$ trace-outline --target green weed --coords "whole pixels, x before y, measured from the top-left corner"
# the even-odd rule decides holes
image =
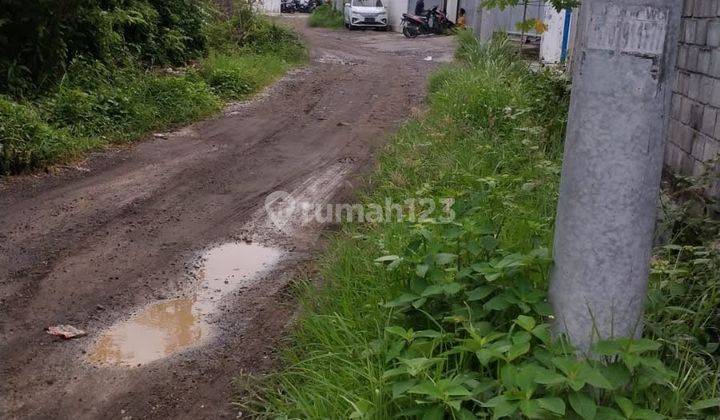
[[[342,12],[335,10],[332,5],[326,3],[316,8],[311,14],[308,20],[308,25],[312,27],[339,28],[343,27],[344,23],[344,20]]]
[[[0,96],[0,139],[4,140],[0,144],[0,172],[11,172],[27,168],[35,168],[40,167],[62,155],[69,155],[80,151],[88,146],[86,142],[72,143],[66,131],[51,127],[43,120],[36,109],[30,105],[13,102],[7,98]]]
[[[659,255],[672,254],[656,261],[647,319],[649,339],[604,341],[595,345],[593,360],[578,359],[568,343],[550,338],[551,311],[547,301],[550,254],[568,99],[567,81],[548,72],[531,72],[501,40],[484,46],[461,33],[458,65],[438,71],[430,80],[429,112],[404,126],[381,155],[364,203],[402,202],[408,198],[455,198],[453,223],[440,222],[446,209],[439,209],[420,221],[374,225],[344,225],[321,262],[322,284],[318,289],[304,282],[298,289],[302,309],[282,358],[285,368],[260,382],[261,391],[239,403],[257,415],[278,418],[516,418],[622,418],[705,417],[717,413],[717,252],[693,248],[678,258],[677,250],[662,248]],[[700,283],[690,290],[679,286],[696,275]],[[670,265],[673,278],[661,271]],[[674,272],[680,260],[685,271]]]
[[[211,40],[215,49],[196,62],[197,72],[193,67],[167,72],[134,63],[121,57],[115,64],[78,55],[71,61],[65,74],[56,87],[33,101],[14,102],[9,98],[2,98],[3,112],[11,116],[1,123],[0,140],[0,174],[11,174],[40,168],[79,155],[84,151],[110,143],[135,139],[150,131],[196,120],[217,111],[225,101],[244,98],[269,84],[293,66],[303,62],[308,54],[294,33],[254,14],[246,3],[237,3],[236,16],[226,19],[219,15],[202,38]],[[182,45],[172,46],[171,34],[166,34],[165,42],[171,43],[162,48],[169,54]]]
[[[201,73],[203,77],[214,91],[222,97],[230,99],[240,99],[266,85],[289,68],[289,64],[281,58],[273,55],[252,54],[244,55],[218,55],[212,54],[204,63]]]

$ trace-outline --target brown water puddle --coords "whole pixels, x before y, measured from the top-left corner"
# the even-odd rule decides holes
[[[211,330],[206,318],[215,312],[221,298],[240,287],[246,286],[277,262],[282,254],[280,250],[259,245],[243,243],[228,243],[209,250],[203,256],[204,264],[197,274],[199,286],[190,296],[160,302],[152,304],[128,320],[117,323],[104,332],[91,350],[88,357],[89,361],[96,364],[134,366],[163,358],[198,344],[209,336]]]

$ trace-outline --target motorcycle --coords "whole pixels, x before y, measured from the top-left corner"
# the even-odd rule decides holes
[[[297,12],[302,13],[310,13],[317,7],[322,4],[322,0],[281,0],[281,13],[293,13]]]
[[[408,38],[413,38],[423,34],[445,34],[450,28],[454,27],[454,23],[448,19],[444,12],[439,11],[437,5],[427,12],[426,16],[421,16],[404,13],[402,17],[402,33]]]
[[[298,11],[299,3],[297,0],[282,0],[281,3],[281,13],[294,13]]]

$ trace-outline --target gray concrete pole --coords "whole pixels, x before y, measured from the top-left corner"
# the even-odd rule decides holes
[[[649,264],[658,200],[669,106],[674,77],[682,0],[585,0],[581,6],[578,54],[575,64],[554,245],[555,262],[549,296],[555,312],[555,334],[565,333],[580,350],[586,350],[599,339],[640,335],[649,271]]]

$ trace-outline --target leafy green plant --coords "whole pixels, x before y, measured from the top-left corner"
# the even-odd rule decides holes
[[[54,129],[43,120],[39,112],[30,105],[16,103],[0,95],[0,174],[5,174],[29,167],[38,167],[61,156],[77,152],[82,146],[71,143],[67,134],[64,130]]]
[[[291,344],[282,357],[285,368],[253,385],[253,396],[238,402],[259,416],[286,418],[527,418],[646,419],[670,417],[701,418],[718,414],[717,311],[717,251],[708,252],[708,248],[661,247],[655,260],[645,339],[619,339],[596,343],[590,358],[581,357],[563,338],[553,339],[549,329],[553,319],[547,295],[552,234],[568,100],[567,81],[551,72],[532,72],[501,39],[485,46],[460,33],[457,64],[437,72],[430,80],[429,112],[403,126],[379,158],[371,189],[363,198],[365,203],[401,202],[410,197],[455,197],[453,223],[441,223],[439,210],[422,220],[361,226],[344,225],[321,263],[322,287],[304,281],[299,287],[302,311],[292,333]],[[699,282],[688,294],[691,275]]]
[[[211,55],[204,63],[201,73],[203,77],[215,92],[222,97],[230,99],[240,99],[266,85],[275,77],[289,68],[290,64],[281,58],[271,55],[247,54],[245,55]]]
[[[695,417],[702,418],[718,414],[720,371],[720,265],[719,221],[713,216],[719,203],[706,194],[713,172],[708,172],[705,176],[695,179],[673,176],[665,186],[662,198],[662,217],[657,234],[658,247],[653,256],[646,322],[646,331],[664,343],[661,356],[677,374],[673,381],[677,392],[663,402],[671,416],[678,417],[687,410]]]
[[[2,97],[3,112],[11,116],[1,123],[0,140],[2,155],[0,173],[5,174],[37,169],[68,158],[72,158],[89,149],[109,143],[134,139],[152,130],[198,119],[219,109],[223,101],[242,98],[262,88],[293,66],[303,62],[308,54],[295,34],[254,13],[249,3],[236,1],[233,16],[226,17],[199,0],[184,1],[176,7],[175,2],[133,1],[101,14],[101,5],[82,2],[68,3],[67,8],[79,7],[89,14],[77,18],[81,22],[90,15],[97,20],[88,28],[63,29],[66,36],[87,30],[89,36],[103,36],[76,48],[55,68],[38,69],[17,64],[10,71],[9,85],[0,87],[18,96],[43,92],[32,101]],[[150,65],[182,63],[198,58],[191,67],[157,69]],[[4,26],[0,25],[0,46],[3,41]],[[95,33],[97,26],[102,28],[102,34]],[[0,70],[4,64],[0,53]],[[12,36],[31,36],[19,33]],[[14,10],[21,16],[22,9]]]
[[[151,0],[113,0],[102,2],[87,0],[78,0],[59,2],[44,0],[28,2],[15,0],[6,0],[3,5],[4,17],[0,30],[0,74],[12,74],[8,79],[0,78],[0,91],[17,97],[34,95],[51,89],[67,70],[69,64],[79,55],[110,65],[125,59],[138,59],[149,65],[180,64],[201,56],[206,48],[205,26],[210,24],[209,4],[201,0],[171,0],[167,1]]]
[[[308,20],[308,25],[312,27],[339,28],[343,27],[344,23],[344,20],[342,12],[335,10],[331,4],[327,3],[319,6],[312,12]]]
[[[656,396],[671,392],[669,385],[673,375],[656,356],[661,344],[650,340],[617,340],[598,343],[593,351],[598,360],[578,359],[571,346],[561,340],[552,340],[549,332],[550,312],[545,289],[549,262],[547,249],[538,248],[526,254],[504,252],[491,240],[484,240],[485,247],[472,245],[480,238],[470,233],[473,229],[458,232],[456,227],[433,226],[432,233],[420,232],[410,243],[417,242],[411,253],[400,255],[393,270],[415,271],[405,292],[384,305],[404,316],[398,319],[414,327],[408,330],[398,326],[387,328],[389,343],[381,347],[395,349],[390,368],[383,374],[400,412],[441,418],[445,415],[466,418],[489,415],[499,419],[519,413],[528,418],[565,417],[570,411],[585,418],[659,418]],[[458,212],[458,224],[466,226],[473,220],[466,220],[467,215]],[[457,254],[436,253],[444,249],[460,250]],[[420,329],[422,334],[413,333],[414,328]]]

